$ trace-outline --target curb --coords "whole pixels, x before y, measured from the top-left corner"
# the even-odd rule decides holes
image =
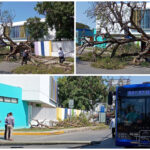
[[[58,135],[66,133],[63,131],[57,131],[55,132],[14,132],[13,135]],[[1,132],[0,135],[4,135],[5,134]]]
[[[62,129],[58,130],[50,131],[36,132],[18,132],[14,131],[13,134],[14,135],[58,135],[66,133],[69,133],[81,131],[91,130],[96,127],[94,126],[90,127],[84,127],[76,128],[64,129],[60,130]],[[4,132],[0,132],[0,135],[4,135]]]
[[[51,141],[47,142],[0,142],[0,146],[17,145],[17,146],[20,145],[47,145],[62,144],[86,144],[90,145],[95,144],[99,144],[102,142],[98,141]]]

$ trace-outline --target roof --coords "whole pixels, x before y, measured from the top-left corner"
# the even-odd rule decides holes
[[[139,88],[150,87],[150,83],[147,83],[143,84],[137,84],[125,85],[121,87],[123,88]]]
[[[88,28],[81,29],[77,28],[76,30],[81,31],[93,31],[90,29],[86,29]]]
[[[18,22],[13,22],[12,26],[18,26],[25,25],[23,24],[27,21],[20,21]],[[41,18],[41,22],[44,22],[45,20],[45,18]]]

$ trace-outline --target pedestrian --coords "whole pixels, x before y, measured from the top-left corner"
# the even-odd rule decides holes
[[[58,51],[59,58],[59,62],[62,63],[63,63],[64,60],[65,62],[64,54],[61,46]]]
[[[110,124],[110,129],[112,129],[112,136],[114,139],[115,135],[115,118],[112,118]]]
[[[12,112],[11,113],[10,111],[9,116],[7,119],[7,128],[6,139],[12,141],[13,139],[12,138],[12,134],[14,126],[14,118]]]
[[[22,60],[21,64],[23,65],[24,63],[27,64],[29,53],[29,51],[28,50],[24,50]]]
[[[9,114],[8,112],[6,119],[5,117],[5,130],[4,135],[4,139],[7,140],[6,136],[7,132],[7,127]]]

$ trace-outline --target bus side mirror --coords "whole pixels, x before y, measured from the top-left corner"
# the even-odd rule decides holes
[[[113,97],[113,95],[111,91],[110,91],[108,95],[108,105],[112,105]]]

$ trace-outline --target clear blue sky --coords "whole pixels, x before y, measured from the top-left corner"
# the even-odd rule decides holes
[[[34,8],[35,7],[37,2],[2,2],[2,10],[8,10],[12,11],[15,15],[15,17],[13,21],[15,22],[18,21],[24,21],[30,17],[34,17],[36,16],[42,18],[44,18],[44,16],[37,14],[39,13],[35,11]]]
[[[96,26],[95,19],[91,19],[88,17],[87,16],[86,12],[90,7],[91,9],[91,6],[92,2],[77,2],[76,5],[76,21],[87,25],[90,26],[91,30],[92,28],[96,28]]]

